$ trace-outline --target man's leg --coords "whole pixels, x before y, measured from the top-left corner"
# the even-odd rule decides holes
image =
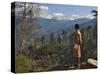
[[[80,58],[78,58],[77,63],[78,61],[77,68],[81,69],[80,68]]]
[[[77,68],[78,60],[78,56],[76,48],[74,51],[74,62],[73,60],[75,68]]]
[[[77,52],[77,66],[78,70],[80,67],[80,60],[81,56],[80,49],[80,45]]]

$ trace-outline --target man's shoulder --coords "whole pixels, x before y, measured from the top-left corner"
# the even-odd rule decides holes
[[[82,33],[78,30],[79,31],[75,31],[74,34],[82,35],[80,34]]]
[[[81,32],[80,31],[76,32],[80,35],[81,35]]]

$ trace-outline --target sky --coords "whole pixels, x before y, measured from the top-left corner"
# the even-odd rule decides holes
[[[92,9],[96,9],[97,11],[97,7],[91,6],[86,6],[72,5],[63,5],[59,4],[61,5],[55,4],[40,4],[43,6],[48,7],[48,11],[51,13],[55,12],[59,12],[67,15],[77,14],[81,16],[84,16],[90,14],[90,12]]]
[[[55,18],[59,20],[72,20],[80,18],[84,18],[93,19],[94,17],[92,13],[91,15],[91,11],[93,10],[97,10],[97,7],[93,6],[85,6],[73,5],[69,5],[55,4],[48,4],[40,3],[36,3],[36,5],[38,5],[41,10],[39,13],[40,13],[39,16],[45,18],[50,19]],[[18,8],[17,10],[16,8],[16,12],[22,12],[20,11],[24,9],[21,8]],[[30,4],[29,2],[28,5]],[[34,3],[33,4],[34,6]]]

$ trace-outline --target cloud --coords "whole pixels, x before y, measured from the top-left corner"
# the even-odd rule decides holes
[[[52,15],[47,15],[46,18],[48,19],[52,19]]]
[[[48,7],[46,6],[40,6],[40,9],[44,10],[48,10]]]
[[[46,11],[44,15],[42,11],[42,14],[41,15],[40,13],[40,17],[46,18],[49,19],[55,19],[60,20],[64,19],[65,15],[62,13],[53,13],[49,14],[51,13],[46,14]]]
[[[46,6],[39,6],[40,10],[40,12],[39,13],[41,17],[47,17],[49,15],[48,12],[48,7]]]
[[[75,19],[83,18],[87,18],[87,16],[81,16],[77,14],[74,14],[69,17],[74,20]],[[88,18],[89,18],[89,17],[88,16]]]
[[[42,14],[38,15],[43,18],[50,19],[52,19],[52,15],[48,14],[49,15],[40,15]]]
[[[76,14],[73,14],[71,17],[75,19],[77,18],[81,18],[82,17]]]
[[[47,11],[50,9],[46,6],[40,5],[40,6],[36,4],[32,5],[34,6],[34,9],[40,8],[40,11],[38,16],[49,19],[53,19],[62,20],[74,20],[80,18],[86,18],[91,19],[96,18],[92,15],[94,14],[90,14],[83,16],[77,14],[67,15],[63,14],[65,13],[60,12],[56,12],[50,13]],[[23,7],[19,8],[18,7],[19,6],[25,6],[23,4],[17,3],[16,5],[17,7],[15,8],[16,14],[21,13],[22,13],[24,8]],[[28,8],[27,10],[27,12],[30,7],[31,9],[31,4],[28,4],[27,2],[26,7]],[[66,14],[67,14],[67,13],[66,12]]]
[[[64,16],[64,14],[62,13],[53,13],[54,16]]]
[[[94,19],[95,17],[94,18],[93,14],[89,14],[85,16],[81,16],[77,14],[72,14],[74,15],[67,16],[67,20],[73,20],[77,19],[82,18]]]
[[[53,13],[52,16],[52,18],[60,20],[64,20],[65,19],[65,15],[63,13],[57,12],[58,13]]]
[[[85,16],[83,17],[85,18],[92,19],[96,18],[92,15],[94,14],[89,14]]]
[[[81,17],[82,16],[80,16],[76,14],[71,14],[73,15],[68,15],[66,16],[66,20],[74,20]]]
[[[33,4],[27,3],[26,6],[26,10],[27,8],[26,12],[28,12],[32,7],[33,6],[33,13],[35,9],[40,8],[40,12],[38,12],[42,15],[48,15],[48,7],[46,6],[40,6],[36,4],[31,5]],[[24,4],[17,3],[15,8],[16,14],[17,16],[18,13],[22,13],[24,9]],[[20,7],[21,6],[23,7]]]
[[[49,19],[53,19],[62,20],[73,20],[81,18],[93,19],[96,18],[92,15],[94,14],[89,14],[85,16],[81,16],[76,14],[70,15],[65,15],[62,13],[53,13],[51,14],[46,14],[48,15],[44,14],[46,15],[41,15],[41,17]]]

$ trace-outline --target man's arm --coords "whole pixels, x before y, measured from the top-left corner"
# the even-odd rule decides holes
[[[79,36],[80,40],[80,46],[82,43],[82,36],[80,32]]]

